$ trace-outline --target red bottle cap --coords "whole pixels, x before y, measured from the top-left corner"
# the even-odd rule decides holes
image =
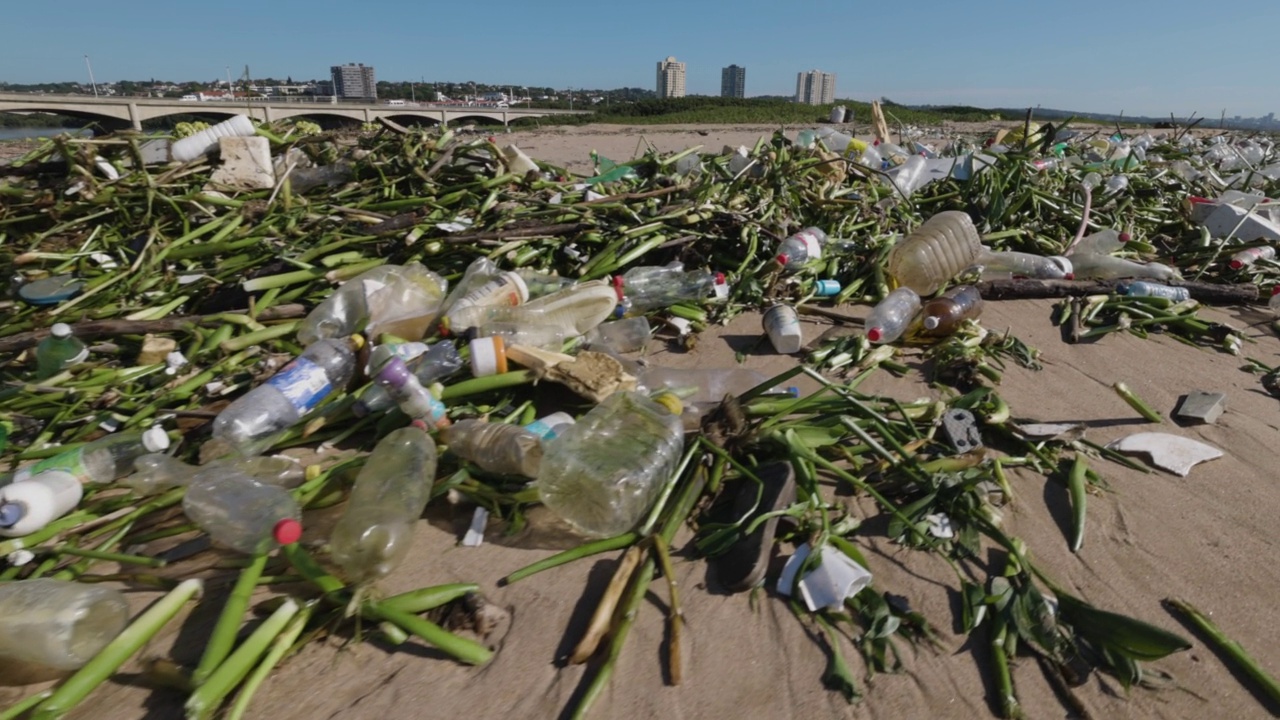
[[[720,285],[725,284],[726,280],[725,274],[722,272],[717,272],[715,276],[715,284]]]
[[[882,328],[877,327],[868,328],[867,335],[868,340],[872,342],[879,342],[883,336]]]
[[[1229,267],[1234,270],[1238,270],[1245,266],[1242,261],[1236,259],[1232,259],[1229,263]]]
[[[1122,243],[1128,243],[1131,239],[1131,235],[1126,232],[1121,232],[1118,236],[1119,241]]]
[[[1064,275],[1064,279],[1070,280],[1074,280],[1074,273],[1068,273]]]
[[[624,298],[624,286],[625,282],[622,276],[613,276],[613,282],[619,302],[621,302]]]
[[[776,262],[780,265],[784,266],[787,264],[789,257],[785,254],[779,254],[776,258]]]
[[[288,545],[293,544],[299,541],[302,535],[302,524],[293,518],[285,518],[276,523],[273,529],[273,536],[276,542],[282,545]]]
[[[1274,296],[1278,294],[1280,294],[1280,285],[1277,285],[1272,288],[1272,290],[1271,294]]]
[[[411,426],[419,429],[425,432],[429,432],[429,428],[425,422],[421,419],[415,419],[411,422]]]

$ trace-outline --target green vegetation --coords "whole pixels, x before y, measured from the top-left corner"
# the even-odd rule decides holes
[[[16,128],[37,127],[41,128],[56,127],[78,128],[87,125],[85,120],[60,115],[44,113],[21,114],[9,113],[0,113],[0,128]]]

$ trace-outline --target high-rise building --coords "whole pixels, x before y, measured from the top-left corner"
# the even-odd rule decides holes
[[[720,93],[721,97],[732,97],[741,98],[745,97],[745,80],[746,68],[734,64],[722,69],[721,89]]]
[[[669,56],[665,60],[657,62],[657,84],[656,91],[659,98],[669,98],[684,97],[686,93],[686,68],[685,63],[677,62],[674,56]]]
[[[833,103],[835,98],[836,75],[832,73],[825,73],[817,69],[798,73],[795,100],[796,102],[816,105]]]
[[[376,100],[376,84],[374,68],[363,64],[350,63],[343,65],[330,67],[333,86],[333,95],[344,98]]]

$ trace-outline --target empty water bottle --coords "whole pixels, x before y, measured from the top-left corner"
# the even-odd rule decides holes
[[[621,320],[603,323],[586,334],[584,340],[588,348],[615,353],[627,353],[644,351],[653,333],[647,319],[643,317],[634,317]]]
[[[398,352],[398,346],[392,346],[391,352],[404,361],[406,366],[422,386],[427,387],[461,370],[465,364],[452,342],[445,341],[432,344],[423,353],[411,358],[406,358]],[[363,391],[352,407],[353,414],[359,417],[388,410],[396,404],[386,389],[375,383]],[[379,353],[376,347],[371,357]]]
[[[614,279],[619,298],[619,315],[639,315],[654,309],[667,307],[683,301],[699,301],[714,297],[727,297],[728,290],[723,273],[715,273],[707,271],[684,271],[682,263],[676,262],[664,267],[637,267]]]
[[[373,381],[385,390],[401,411],[413,419],[422,419],[428,426],[443,427],[449,424],[447,410],[441,401],[434,396],[431,391],[421,384],[398,357],[392,357],[379,366]]]
[[[1271,246],[1262,246],[1242,250],[1232,255],[1230,259],[1229,264],[1232,269],[1238,270],[1251,265],[1260,260],[1270,260],[1275,258],[1276,254],[1275,248]]]
[[[1121,232],[1111,228],[1107,228],[1083,237],[1071,250],[1072,255],[1094,254],[1099,255],[1107,255],[1124,248],[1131,238],[1128,232]]]
[[[923,336],[943,337],[953,334],[965,321],[979,318],[983,308],[983,301],[978,289],[972,286],[964,285],[950,289],[938,297],[925,302],[921,309]]]
[[[983,268],[983,279],[1002,274],[1018,277],[1038,279],[1068,279],[1072,277],[1073,267],[1071,261],[1065,257],[1057,256],[1044,256],[1028,253],[1009,251],[991,251],[984,249],[975,262]]]
[[[776,261],[787,272],[797,272],[810,262],[821,259],[823,246],[827,241],[827,234],[819,228],[809,227],[783,240],[779,247],[778,255]]]
[[[410,340],[420,339],[427,333],[444,300],[448,282],[417,262],[402,265],[383,265],[365,272],[344,283],[307,315],[298,331],[298,339],[304,345],[310,345],[321,339],[343,338],[359,332],[373,339],[385,333]]]
[[[457,422],[442,432],[442,440],[455,455],[474,464],[485,471],[502,475],[519,475],[532,478],[537,476],[543,453],[541,439],[538,434],[519,426],[502,423],[492,423],[479,420],[469,419]]]
[[[803,333],[796,310],[792,306],[782,305],[776,305],[769,308],[762,317],[762,326],[770,340],[776,352],[783,354],[793,354],[799,351],[803,343]]]
[[[26,479],[0,486],[0,536],[13,537],[22,537],[43,528],[50,522],[64,515],[77,507],[83,495],[83,484],[73,475],[65,471],[53,470],[36,474]]]
[[[1117,289],[1123,294],[1131,296],[1164,298],[1176,302],[1180,302],[1190,299],[1189,289],[1182,287],[1176,287],[1155,283],[1136,281],[1121,286]]]
[[[0,583],[0,657],[13,661],[33,664],[57,670],[76,670],[83,666],[121,633],[128,620],[128,603],[119,591],[99,584],[80,583],[48,578]]]
[[[564,412],[556,412],[533,421],[522,427],[538,436],[544,441],[556,438],[564,428],[576,422],[574,417]]]
[[[502,271],[493,261],[486,257],[479,257],[471,262],[467,267],[462,276],[447,295],[440,308],[441,314],[447,314],[457,302],[461,298],[487,283],[499,275]]]
[[[616,290],[603,280],[580,283],[527,303],[513,307],[486,307],[480,317],[476,318],[476,325],[484,325],[492,323],[553,327],[564,332],[567,337],[575,337],[591,330],[612,315],[618,303]]]
[[[220,413],[213,423],[212,436],[244,456],[260,454],[278,439],[279,435],[296,423],[335,389],[345,387],[356,371],[357,361],[355,351],[364,344],[362,338],[356,335],[349,338],[320,340],[312,344],[299,356],[262,384],[240,397]]]
[[[456,300],[442,318],[441,329],[444,334],[459,334],[481,323],[489,308],[508,308],[520,305],[528,301],[529,293],[522,277],[514,272],[503,272]]]
[[[20,469],[14,475],[14,480],[19,481],[44,472],[59,471],[68,473],[82,483],[110,483],[133,472],[135,459],[145,454],[163,451],[169,447],[169,438],[161,428],[154,427],[144,431],[131,431],[111,434]]]
[[[260,482],[245,474],[229,467],[216,472],[198,474],[187,488],[182,503],[185,515],[216,542],[243,553],[255,554],[269,551],[279,546],[294,543],[301,537],[301,511],[291,493],[285,489]]]
[[[680,401],[670,394],[660,395],[655,401],[636,392],[620,391],[610,395],[546,447],[536,482],[541,499],[546,506],[583,534],[596,537],[614,536],[633,529],[650,509],[679,462],[684,440]]]
[[[518,345],[560,352],[568,339],[563,328],[554,326],[526,325],[496,322],[483,325],[474,329],[475,339],[500,337],[506,346]]]
[[[134,460],[135,472],[118,482],[142,496],[155,494],[171,488],[185,486],[191,483],[198,474],[222,469],[227,467],[244,473],[263,483],[288,488],[297,486],[304,480],[305,468],[297,460],[284,456],[229,457],[215,460],[203,466],[190,465],[170,456],[159,454],[147,454]]]
[[[931,295],[957,274],[974,263],[982,249],[976,228],[968,215],[960,211],[945,211],[934,215],[890,250],[888,261],[888,270],[901,286],[909,287],[921,296]]]
[[[1129,180],[1127,176],[1123,175],[1113,175],[1107,179],[1105,186],[1107,194],[1117,194],[1124,191],[1129,186]]]
[[[361,583],[385,577],[401,563],[411,546],[414,528],[428,501],[436,473],[437,455],[435,444],[419,422],[414,426],[395,430],[378,443],[355,480],[346,509],[334,529],[331,538],[332,555],[350,581]]]
[[[1081,254],[1072,254],[1072,258],[1076,279],[1085,279],[1150,278],[1160,280],[1179,279],[1180,275],[1176,269],[1159,263],[1140,263],[1107,255],[1087,253]]]
[[[910,287],[898,287],[891,292],[879,303],[875,306],[864,322],[867,339],[873,343],[886,343],[894,341],[903,334],[921,307],[920,295]]]
[[[50,327],[50,335],[39,342],[35,353],[37,365],[36,380],[42,380],[51,377],[74,365],[88,359],[88,347],[72,334],[72,328],[64,323],[57,323]]]

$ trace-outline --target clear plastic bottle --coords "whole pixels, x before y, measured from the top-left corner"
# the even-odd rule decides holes
[[[346,509],[334,528],[330,541],[333,558],[343,569],[348,581],[363,583],[387,576],[404,560],[412,543],[414,528],[428,501],[436,473],[437,456],[436,445],[419,422],[414,426],[395,430],[378,443],[355,480]]]
[[[1132,296],[1164,298],[1176,302],[1180,302],[1190,299],[1190,293],[1188,289],[1183,287],[1175,287],[1161,284],[1142,281],[1135,281],[1122,286],[1118,290],[1125,295]]]
[[[528,289],[520,275],[514,272],[502,272],[484,284],[477,287],[458,299],[444,315],[441,324],[442,334],[460,334],[479,324],[489,308],[508,308],[518,306],[528,301],[529,297]]]
[[[65,671],[80,669],[122,632],[129,619],[128,603],[120,592],[104,585],[80,583],[47,578],[0,583],[0,658]]]
[[[27,479],[0,486],[0,536],[21,537],[41,529],[50,522],[64,515],[77,507],[83,495],[83,485],[74,475],[63,471],[53,470],[36,474]]]
[[[590,331],[584,337],[587,347],[593,349],[601,349],[614,353],[627,353],[643,351],[652,337],[652,331],[647,319],[643,317],[634,317],[616,321],[603,323]]]
[[[821,259],[823,246],[827,241],[827,234],[819,228],[809,227],[783,240],[780,244],[776,260],[785,272],[797,272],[810,262]]]
[[[1267,260],[1274,259],[1276,255],[1275,247],[1270,246],[1263,246],[1245,249],[1232,255],[1229,262],[1229,266],[1233,269],[1238,270],[1251,265],[1260,260]]]
[[[1276,313],[1280,313],[1280,285],[1272,287],[1271,295],[1268,304],[1270,310]]]
[[[962,211],[943,211],[930,218],[889,251],[888,270],[901,286],[908,287],[921,296],[931,295],[957,274],[974,263],[982,249],[978,233],[970,217]]]
[[[428,426],[445,427],[450,422],[447,416],[447,410],[441,401],[434,396],[429,389],[422,385],[399,358],[393,357],[380,366],[374,378],[374,382],[385,390],[389,396],[404,413],[413,419],[422,419]]]
[[[789,355],[798,352],[803,344],[803,333],[796,310],[792,307],[787,305],[774,305],[767,310],[762,317],[762,326],[776,352],[780,354]]]
[[[938,297],[925,302],[921,309],[923,336],[942,337],[953,334],[965,320],[977,319],[983,310],[983,301],[977,287],[962,285],[950,289]]]
[[[1004,273],[1017,277],[1037,279],[1070,279],[1074,269],[1070,260],[1061,256],[1044,256],[1028,253],[1009,251],[992,251],[984,249],[977,259],[976,264],[982,266],[985,278],[989,275]]]
[[[900,287],[889,293],[880,303],[875,306],[864,322],[867,339],[873,343],[886,343],[894,341],[904,333],[921,307],[921,300],[919,294],[909,287]]]
[[[1107,179],[1105,184],[1106,194],[1111,195],[1120,193],[1129,187],[1129,178],[1124,175],[1113,175]]]
[[[529,268],[522,268],[515,271],[523,280],[530,300],[537,299],[573,286],[577,284],[576,280],[549,273],[543,272]]]
[[[1140,263],[1107,255],[1087,253],[1071,255],[1077,279],[1109,279],[1132,278],[1150,278],[1158,280],[1179,279],[1180,275],[1176,269],[1159,263]]]
[[[695,405],[718,404],[728,395],[738,396],[765,382],[770,378],[761,372],[743,367],[723,368],[674,368],[658,366],[648,366],[637,375],[638,390],[649,395],[663,391],[676,395],[685,406]]]
[[[14,481],[20,481],[44,472],[59,471],[68,473],[83,483],[107,484],[133,472],[135,459],[145,454],[160,452],[169,447],[169,438],[161,428],[154,427],[144,431],[131,431],[111,434],[20,469],[14,475]]]
[[[305,346],[323,339],[337,339],[360,333],[375,339],[384,332],[409,340],[418,340],[427,333],[443,302],[449,283],[417,262],[401,265],[385,265],[374,268],[349,280],[336,289],[305,318],[298,332],[298,339]]]
[[[234,401],[218,415],[213,424],[212,437],[225,443],[238,453],[245,456],[261,454],[278,438],[279,434],[295,424],[335,389],[346,387],[357,369],[356,351],[364,342],[358,335],[343,339],[328,339],[317,341],[265,382]]]
[[[680,401],[669,394],[660,395],[656,401],[636,392],[620,391],[610,395],[546,447],[536,483],[540,497],[546,506],[583,534],[595,537],[613,536],[633,529],[647,513],[679,463],[684,441]]]
[[[129,488],[139,495],[145,496],[155,494],[169,489],[188,485],[201,473],[229,468],[242,472],[265,484],[288,488],[295,487],[304,481],[305,468],[294,459],[284,456],[229,457],[215,460],[201,466],[190,465],[165,454],[147,454],[134,460],[135,473],[120,479],[119,484]]]
[[[454,307],[458,300],[494,279],[502,272],[494,262],[486,257],[479,257],[471,262],[466,269],[462,277],[448,294],[441,306],[440,310],[441,314],[446,314]]]
[[[533,421],[522,427],[538,436],[545,441],[555,439],[565,427],[572,425],[577,421],[572,415],[564,412],[556,412]]]
[[[930,176],[926,159],[919,155],[912,155],[906,159],[904,163],[893,170],[888,176],[894,188],[905,198],[910,197],[930,180]]]
[[[1101,255],[1108,255],[1124,248],[1131,238],[1128,232],[1121,232],[1111,228],[1107,228],[1082,238],[1071,251],[1072,255],[1092,254]]]
[[[465,364],[453,343],[447,341],[431,344],[424,353],[411,359],[406,359],[397,353],[393,347],[391,352],[404,361],[407,367],[421,385],[426,387],[461,370]],[[359,417],[388,410],[397,404],[386,390],[375,382],[364,391],[352,406],[353,413]],[[378,354],[376,347],[370,358]]]
[[[619,299],[619,314],[623,316],[639,315],[655,309],[667,307],[683,301],[700,301],[712,297],[727,297],[728,290],[723,273],[715,273],[707,271],[684,271],[681,263],[676,262],[664,267],[637,267],[614,279]]]
[[[538,434],[519,426],[502,423],[493,423],[472,419],[458,421],[442,433],[442,440],[455,455],[476,465],[487,472],[503,475],[519,475],[531,478],[537,477],[543,454],[541,439]]]
[[[581,283],[519,306],[511,307],[488,307],[476,321],[476,325],[495,323],[554,327],[564,331],[567,337],[575,337],[591,330],[612,315],[618,303],[615,289],[602,280]]]
[[[522,325],[511,323],[490,323],[474,329],[476,338],[501,337],[505,345],[519,345],[560,352],[567,338],[563,328],[554,326]]]
[[[50,327],[50,335],[39,342],[35,354],[37,365],[36,380],[43,380],[53,376],[70,367],[87,359],[89,350],[86,345],[72,334],[72,328],[64,323],[57,323]]]
[[[192,480],[183,497],[183,512],[216,542],[243,553],[254,554],[264,552],[295,542],[301,537],[301,511],[290,491],[258,481],[248,475],[230,468],[216,472],[200,473]]]

